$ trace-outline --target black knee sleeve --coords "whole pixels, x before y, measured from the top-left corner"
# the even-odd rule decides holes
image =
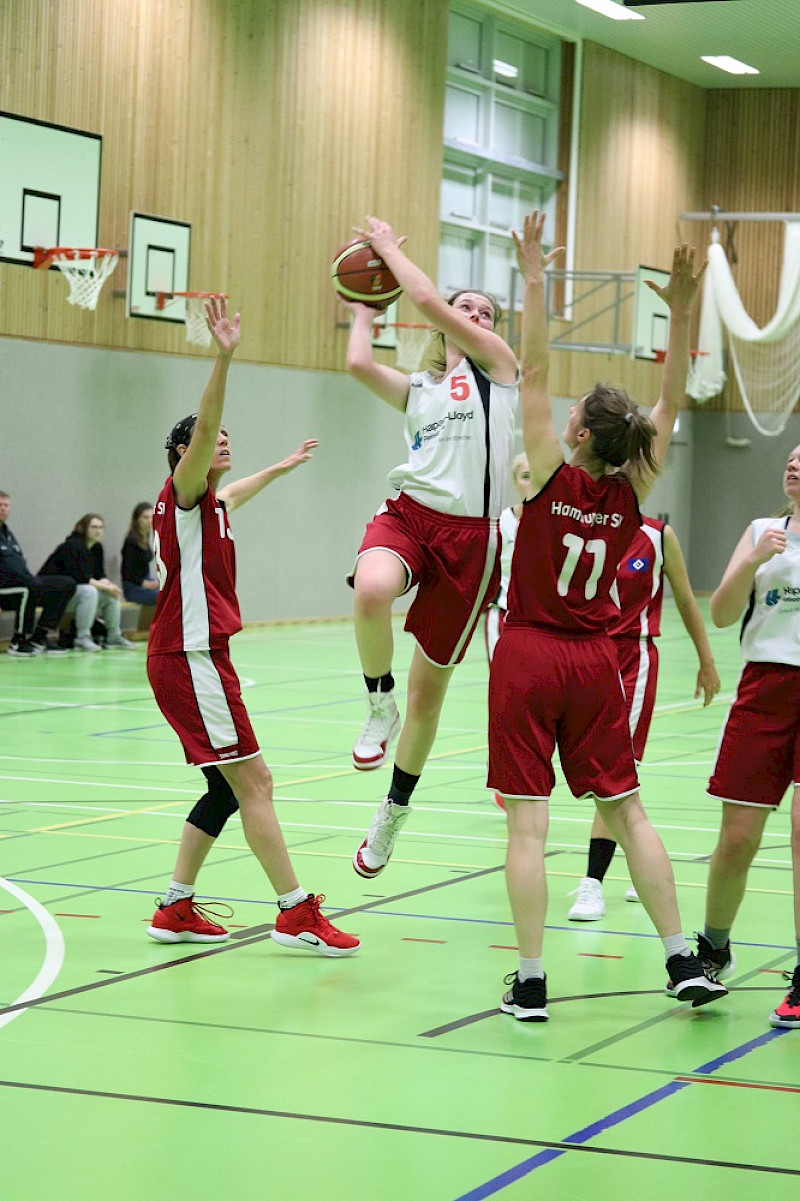
[[[238,810],[239,806],[229,785],[219,770],[214,766],[201,768],[209,784],[208,792],[198,801],[186,820],[203,832],[214,838],[218,837],[230,816]]]

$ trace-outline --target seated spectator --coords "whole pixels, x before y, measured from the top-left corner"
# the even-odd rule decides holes
[[[122,547],[121,556],[121,574],[124,600],[146,606],[155,606],[158,593],[158,582],[155,576],[154,565],[154,554],[150,541],[152,529],[153,507],[149,502],[139,502],[134,508],[129,529]]]
[[[101,515],[90,513],[84,515],[76,524],[72,532],[51,554],[42,568],[43,572],[56,571],[71,577],[77,586],[64,611],[67,615],[74,614],[76,626],[75,648],[92,653],[102,648],[92,638],[91,630],[96,618],[101,619],[107,628],[106,646],[134,649],[134,644],[123,637],[120,628],[121,589],[106,577],[102,541],[104,523]]]
[[[75,580],[67,574],[46,574],[34,575],[30,572],[20,546],[7,524],[10,507],[10,495],[0,490],[0,608],[16,611],[15,631],[8,649],[9,656],[32,657],[45,651],[60,653],[58,646],[48,639],[48,634],[56,631],[68,602],[75,592]],[[36,608],[40,606],[42,610],[39,623],[35,623]]]

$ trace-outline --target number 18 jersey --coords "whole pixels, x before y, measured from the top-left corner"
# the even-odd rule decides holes
[[[194,508],[185,510],[176,506],[171,476],[162,489],[155,507],[153,519],[155,558],[160,587],[148,641],[148,655],[167,652],[205,650],[222,647],[242,626],[235,586],[236,571],[234,542],[224,505],[209,488]]]
[[[620,613],[611,593],[619,564],[641,522],[637,499],[630,481],[620,475],[608,475],[596,480],[580,468],[564,462],[535,497],[525,502],[514,548],[508,604],[507,625],[529,625],[570,635],[590,635],[604,632]]]

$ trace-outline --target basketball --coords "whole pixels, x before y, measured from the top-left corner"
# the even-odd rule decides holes
[[[377,309],[386,308],[402,291],[393,274],[373,249],[370,243],[362,240],[355,240],[342,247],[335,257],[331,267],[331,276],[335,289],[347,299],[359,301]]]

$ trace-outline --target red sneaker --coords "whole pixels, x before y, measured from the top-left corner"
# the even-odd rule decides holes
[[[168,943],[189,942],[220,942],[228,939],[230,933],[222,926],[207,919],[211,916],[231,917],[234,911],[228,906],[201,906],[192,896],[164,906],[160,901],[152,922],[147,931],[150,936],[159,941]],[[224,908],[228,913],[216,912]]]
[[[355,951],[360,945],[359,939],[341,931],[331,924],[320,912],[320,907],[325,898],[322,894],[318,896],[309,895],[306,900],[288,909],[280,911],[271,934],[272,939],[284,946],[298,948],[306,948],[326,956],[334,957],[347,955]]]
[[[787,972],[783,973],[785,978],[791,982],[791,989],[783,1001],[770,1016],[770,1024],[777,1028],[800,1028],[800,965],[798,965],[791,975]]]

